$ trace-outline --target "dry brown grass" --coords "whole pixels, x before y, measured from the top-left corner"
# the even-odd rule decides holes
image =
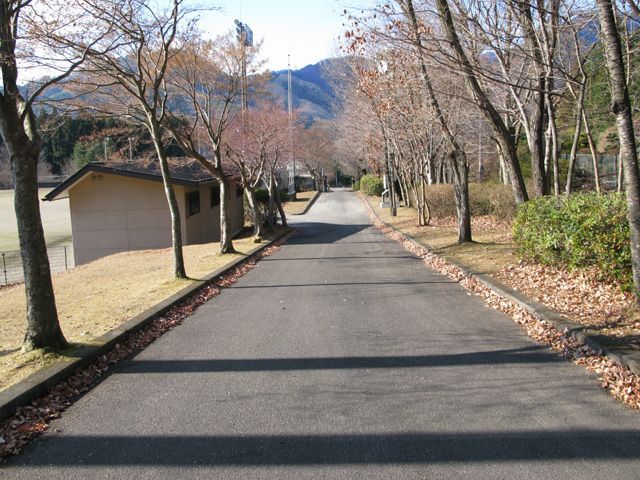
[[[20,349],[24,335],[26,314],[24,286],[20,285],[0,291],[0,389],[4,389],[52,362],[70,360],[78,346],[91,343],[96,338],[156,304],[197,280],[237,259],[256,247],[251,237],[233,240],[239,254],[220,255],[218,243],[186,246],[184,252],[187,272],[191,279],[179,280],[172,278],[172,257],[170,249],[136,251],[112,255],[53,276],[54,287],[61,326],[66,337],[74,346],[61,355],[38,351],[22,353]]]
[[[511,230],[508,222],[497,221],[491,217],[481,216],[472,218],[472,230],[474,243],[457,244],[457,226],[455,218],[433,219],[431,226],[418,227],[417,214],[416,209],[405,207],[398,208],[398,217],[391,217],[389,208],[380,208],[378,203],[372,198],[367,198],[371,206],[382,220],[403,232],[412,236],[421,243],[438,254],[447,259],[463,265],[477,272],[494,273],[518,261],[513,254],[514,247],[511,237]]]
[[[307,192],[296,192],[296,199],[292,201],[284,203],[283,206],[286,215],[296,215],[300,214],[304,211],[308,204],[315,195],[317,191],[311,191]]]

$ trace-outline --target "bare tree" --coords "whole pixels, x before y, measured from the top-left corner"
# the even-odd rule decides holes
[[[233,120],[234,107],[242,92],[243,70],[255,55],[257,48],[250,48],[247,54],[245,45],[236,43],[231,33],[212,41],[193,36],[183,39],[183,50],[179,56],[172,74],[171,83],[176,92],[187,100],[188,107],[172,109],[172,116],[174,121],[166,122],[167,127],[182,149],[190,156],[195,159],[214,176],[220,186],[220,253],[230,253],[235,252],[232,241],[231,223],[228,221],[230,180],[223,167],[223,138]],[[200,143],[201,139],[207,142],[207,148],[201,148]]]
[[[172,183],[163,125],[168,115],[169,94],[166,83],[169,66],[179,52],[177,37],[185,34],[193,28],[194,10],[185,6],[184,0],[174,0],[166,7],[160,7],[151,0],[79,0],[83,8],[92,15],[96,24],[109,24],[114,26],[114,34],[104,39],[104,43],[109,46],[107,53],[90,48],[81,78],[74,79],[80,95],[84,95],[80,107],[108,115],[124,116],[144,126],[150,134],[158,159],[171,218],[171,227],[174,265],[174,275],[178,278],[186,278],[182,245],[181,221],[178,204]],[[76,43],[72,45],[78,48],[82,45]]]
[[[15,188],[14,199],[25,284],[27,311],[27,328],[22,350],[37,348],[61,348],[67,344],[59,324],[39,206],[37,179],[38,160],[41,152],[41,141],[36,124],[33,109],[35,102],[48,88],[64,81],[84,62],[88,50],[94,48],[95,43],[110,31],[110,24],[95,28],[83,35],[83,49],[67,49],[66,40],[78,38],[76,27],[87,26],[87,13],[54,0],[37,4],[31,1],[15,0],[1,0],[0,5],[0,65],[3,87],[0,96],[0,133],[7,149]],[[24,93],[19,87],[19,74],[30,69],[39,69],[48,73],[48,77],[34,83],[30,89],[31,93]]]
[[[436,5],[440,20],[447,42],[453,52],[453,56],[459,70],[464,75],[470,94],[491,125],[501,154],[505,161],[516,202],[521,203],[527,201],[528,197],[521,170],[519,165],[516,142],[506,124],[479,80],[479,75],[464,49],[459,36],[449,4],[447,0],[436,0]]]
[[[273,102],[264,101],[258,104],[256,108],[250,108],[247,113],[247,118],[243,126],[241,121],[236,121],[231,129],[231,134],[227,136],[225,144],[228,158],[232,161],[241,180],[247,196],[254,226],[254,235],[259,241],[264,235],[262,217],[255,193],[262,182],[269,184],[271,175],[270,171],[271,165],[278,166],[282,163],[283,149],[289,151],[288,138],[288,114],[278,105]],[[277,162],[272,162],[275,156],[279,157]],[[275,193],[271,188],[270,196]]]
[[[431,79],[428,73],[424,55],[423,39],[420,33],[420,29],[412,0],[399,1],[404,14],[408,20],[413,43],[414,43],[426,94],[437,123],[450,149],[449,157],[454,179],[454,188],[459,225],[458,232],[458,242],[460,243],[472,241],[471,226],[471,216],[469,202],[468,175],[468,166],[465,152],[449,125],[434,91]]]

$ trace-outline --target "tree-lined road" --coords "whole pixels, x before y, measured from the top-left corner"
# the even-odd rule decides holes
[[[406,478],[564,478],[635,478],[640,470],[640,417],[598,388],[594,377],[533,342],[507,317],[493,310],[451,280],[426,268],[422,262],[372,227],[362,205],[352,192],[335,192],[321,196],[309,213],[292,221],[301,231],[275,254],[267,258],[232,287],[197,310],[191,317],[114,373],[70,408],[42,438],[0,470],[0,479],[163,478],[272,478],[276,479],[331,478],[401,479]]]

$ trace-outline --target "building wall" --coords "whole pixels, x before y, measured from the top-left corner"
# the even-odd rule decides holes
[[[219,205],[211,206],[211,185],[200,186],[200,204],[201,208],[199,213],[186,218],[186,243],[191,244],[211,243],[220,239],[220,228]],[[230,195],[231,204],[230,207],[230,215],[231,229],[234,233],[242,229],[244,222],[243,196],[236,197],[236,187],[232,185]],[[181,196],[184,207],[180,210],[186,213],[186,198],[187,194],[196,190],[195,188],[185,188],[184,192]]]
[[[79,265],[110,254],[130,250],[167,247],[171,245],[170,218],[163,189],[161,183],[107,174],[91,173],[71,188],[69,194],[75,261]]]
[[[124,251],[142,249],[165,248],[171,246],[171,222],[162,183],[108,174],[100,174],[92,172],[69,189],[69,195],[74,251],[76,266],[104,256]],[[190,187],[174,186],[181,215],[183,241],[185,245],[212,242],[219,239],[219,206],[210,207],[210,186],[200,186],[200,213],[186,218],[186,194],[195,189]],[[243,227],[242,197],[235,197],[235,186],[231,193],[232,206],[231,210],[232,228],[234,232]]]

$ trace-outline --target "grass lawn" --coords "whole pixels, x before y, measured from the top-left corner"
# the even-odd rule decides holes
[[[283,206],[286,215],[297,215],[302,213],[311,199],[313,199],[317,192],[315,191],[311,191],[307,192],[297,192],[295,200],[288,202],[284,202]]]
[[[172,262],[171,249],[147,250],[121,253],[109,256],[53,276],[56,299],[62,329],[67,339],[77,346],[90,343],[96,338],[163,300],[198,279],[240,257],[256,247],[251,237],[234,240],[234,246],[241,253],[229,255],[219,255],[219,243],[185,246],[184,251],[187,273],[193,280],[172,280]],[[38,351],[26,353],[20,351],[25,329],[25,319],[26,315],[24,285],[0,290],[0,390],[8,387],[51,362],[60,361],[73,357],[74,347],[63,355],[45,354]]]
[[[71,244],[71,225],[68,199],[62,199],[52,202],[44,201],[40,201],[41,214],[47,245],[52,246]],[[17,228],[13,199],[14,194],[13,190],[0,190],[0,251],[11,251],[18,250],[19,246]],[[40,189],[38,194],[40,198],[50,192],[51,188]]]
[[[451,260],[478,272],[493,274],[512,264],[517,263],[517,259],[514,255],[514,246],[511,236],[511,226],[505,222],[498,222],[488,217],[472,217],[472,227],[473,243],[457,244],[457,224],[455,219],[433,219],[432,225],[422,227],[418,226],[418,215],[416,209],[405,207],[399,207],[397,211],[397,217],[391,217],[389,208],[380,208],[378,198],[365,197],[373,209],[383,221],[414,237],[421,243],[446,259]]]

